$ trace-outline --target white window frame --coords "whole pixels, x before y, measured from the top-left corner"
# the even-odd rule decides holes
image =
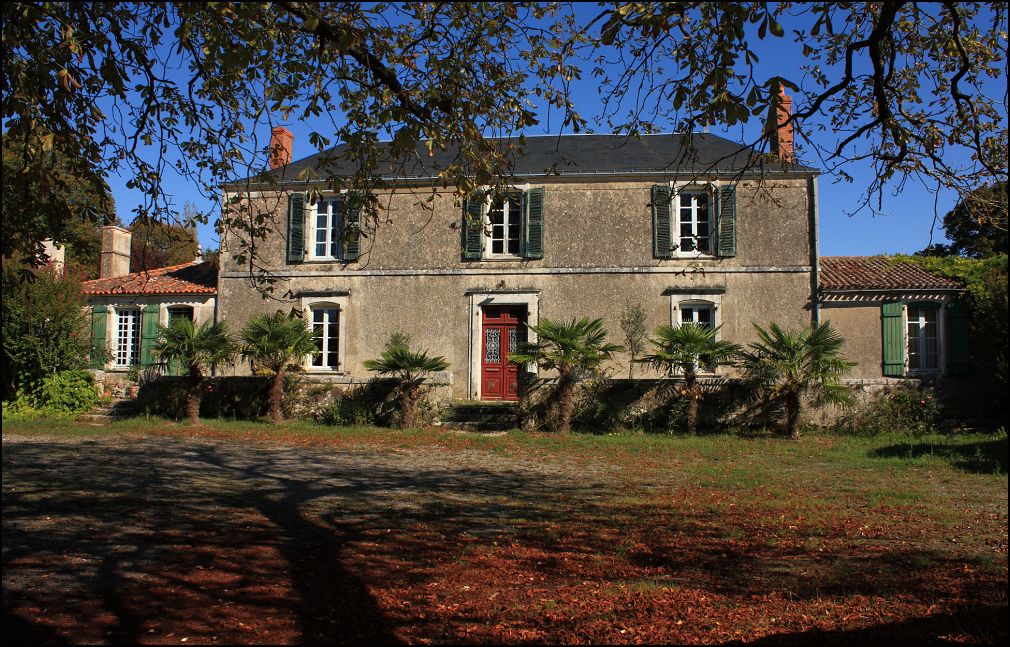
[[[945,331],[945,302],[927,300],[907,302],[904,305],[903,330],[904,340],[906,374],[911,376],[926,375],[937,375],[944,373],[945,359],[945,350],[943,342]],[[937,364],[936,368],[924,368],[912,369],[910,365],[911,353],[911,340],[908,329],[910,321],[909,316],[909,310],[912,306],[918,308],[923,306],[930,307],[936,310],[936,329]],[[920,335],[919,346],[921,351],[923,342]]]
[[[722,294],[676,294],[671,296],[671,325],[679,326],[684,323],[682,314],[685,307],[705,307],[712,310],[712,317],[711,326],[717,330],[721,325],[721,308]],[[709,376],[718,374],[718,370],[712,372],[702,369],[697,374]],[[716,339],[721,339],[721,331],[716,335]]]
[[[489,260],[520,260],[524,259],[525,231],[525,213],[526,195],[529,189],[529,185],[509,187],[520,194],[518,213],[519,243],[519,251],[515,254],[506,252],[497,254],[492,251],[493,237],[493,226],[490,219],[490,213],[493,201],[493,194],[488,194],[482,208],[482,225],[484,229],[482,259]],[[503,218],[503,226],[506,236],[503,247],[507,251],[508,241],[507,232],[512,219],[511,209],[508,209]],[[508,204],[507,195],[503,199],[503,205]]]
[[[128,369],[132,363],[140,363],[140,349],[142,318],[142,306],[114,306],[115,315],[113,325],[114,334],[112,347],[113,351],[112,366],[117,369]],[[129,312],[132,321],[127,327],[130,340],[125,363],[120,361],[120,347],[123,340],[122,332],[123,328],[121,319]]]
[[[675,247],[671,251],[674,258],[715,258],[716,228],[717,216],[716,193],[719,185],[719,181],[701,182],[671,182],[671,201],[670,205],[671,213],[671,242]],[[709,203],[709,252],[702,252],[698,250],[684,251],[681,246],[681,233],[680,196],[686,194],[690,195],[701,193],[707,194]],[[692,229],[695,233],[694,237],[697,238],[697,212],[695,208]]]
[[[339,193],[329,194],[320,198],[307,210],[310,214],[309,220],[312,226],[306,228],[308,240],[307,242],[308,260],[315,261],[343,261],[343,246],[341,238],[343,224],[342,219],[343,213],[334,213],[330,206],[327,218],[325,249],[331,251],[336,244],[336,255],[327,254],[318,255],[316,251],[318,226],[317,221],[320,205],[334,205],[344,198],[346,190]]]
[[[339,312],[337,350],[337,359],[338,363],[336,367],[324,366],[317,366],[313,364],[314,352],[307,354],[303,361],[303,368],[310,373],[347,374],[347,357],[346,353],[347,343],[346,327],[348,304],[348,296],[322,296],[310,298],[302,298],[301,305],[304,317],[314,332],[314,321],[313,310],[319,308],[336,308]]]

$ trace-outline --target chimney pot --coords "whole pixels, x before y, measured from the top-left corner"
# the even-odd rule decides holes
[[[293,147],[293,134],[285,127],[279,126],[272,129],[269,154],[270,168],[272,170],[288,164],[292,161]]]
[[[113,225],[101,227],[101,247],[100,278],[111,278],[124,276],[130,273],[130,262],[132,233],[127,229]]]
[[[779,98],[779,103],[770,105],[767,125],[767,129],[771,131],[770,146],[771,153],[775,155],[784,163],[795,163],[794,136],[793,122],[789,122],[792,106],[792,99],[785,92],[784,87],[778,80],[773,85]]]

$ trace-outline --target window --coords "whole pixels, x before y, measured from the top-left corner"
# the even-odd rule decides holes
[[[907,329],[908,371],[913,372],[927,372],[940,370],[940,359],[938,318],[939,308],[930,304],[910,304],[907,308]]]
[[[317,351],[312,355],[311,366],[318,368],[338,369],[340,365],[340,308],[335,306],[317,306],[311,308],[313,327],[313,336],[316,343]]]
[[[696,323],[708,329],[714,328],[714,308],[713,304],[682,304],[680,308],[680,323]]]
[[[141,313],[140,308],[124,308],[116,310],[116,320],[115,333],[116,331],[114,362],[115,367],[127,367],[140,361]]]
[[[177,319],[187,319],[192,322],[194,318],[194,314],[193,307],[189,306],[175,306],[168,308],[168,325],[171,325],[172,322]]]
[[[496,199],[489,205],[485,224],[488,234],[485,241],[485,256],[494,257],[517,257],[521,256],[522,232],[522,199],[520,195],[516,194]]]
[[[675,244],[680,253],[705,254],[711,254],[713,250],[711,246],[711,220],[710,198],[708,192],[702,191],[683,191],[675,194],[674,201],[679,227],[678,237]]]
[[[719,323],[717,319],[721,300],[721,294],[682,294],[674,295],[674,300],[672,306],[673,310],[671,318],[674,326],[690,323],[697,324],[709,329],[718,327]],[[707,368],[695,366],[701,372],[707,372]]]
[[[316,203],[313,230],[313,258],[339,259],[341,248],[341,224],[342,200],[337,199],[322,201]]]

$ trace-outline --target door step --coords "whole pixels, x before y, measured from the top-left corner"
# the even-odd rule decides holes
[[[513,429],[518,429],[521,425],[521,416],[517,405],[513,403],[475,403],[469,402],[454,405],[442,419],[442,428],[448,430],[480,432],[501,432]]]

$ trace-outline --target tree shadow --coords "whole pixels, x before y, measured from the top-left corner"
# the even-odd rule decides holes
[[[924,441],[901,443],[891,445],[873,450],[869,455],[880,458],[897,458],[912,459],[926,457],[934,457],[946,460],[954,467],[964,472],[978,474],[1006,474],[1008,470],[1008,442],[1007,435],[1001,437],[978,441],[958,442],[957,437],[947,437],[942,444]]]

